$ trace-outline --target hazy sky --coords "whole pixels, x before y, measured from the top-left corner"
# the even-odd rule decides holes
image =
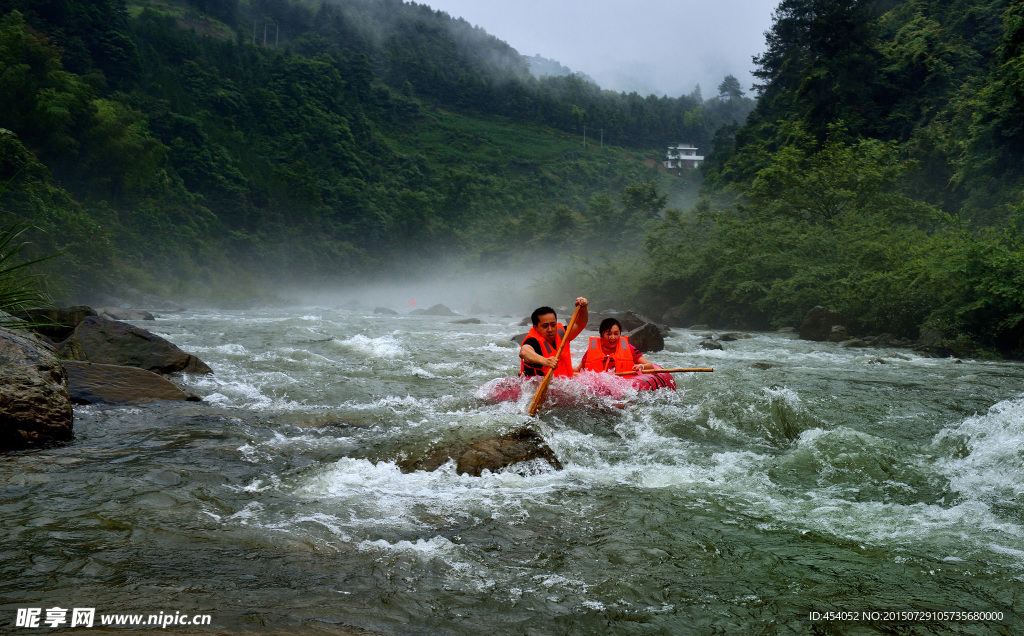
[[[698,83],[705,98],[713,96],[725,75],[734,74],[746,91],[753,82],[751,58],[764,50],[764,33],[771,25],[771,15],[779,0],[416,0],[482,28],[527,56],[537,54],[557,61],[575,71],[587,73],[605,89],[674,95],[689,94]]]

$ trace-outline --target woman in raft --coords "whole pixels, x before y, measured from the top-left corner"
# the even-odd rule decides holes
[[[611,371],[616,372],[629,372],[640,374],[656,368],[654,364],[650,362],[633,346],[628,343],[628,337],[621,335],[622,328],[620,322],[614,318],[607,318],[600,323],[599,330],[600,337],[590,337],[587,349],[576,370],[578,372],[585,369],[597,372]]]

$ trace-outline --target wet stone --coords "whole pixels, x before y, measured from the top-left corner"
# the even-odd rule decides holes
[[[480,476],[484,470],[498,472],[507,469],[522,475],[538,474],[537,462],[546,463],[552,470],[560,470],[564,467],[541,436],[530,428],[522,428],[512,433],[495,437],[479,439],[469,444],[458,444],[433,451],[425,457],[401,461],[397,464],[404,474],[419,470],[434,471],[451,461],[456,461],[456,473]],[[515,470],[516,466],[522,470]]]

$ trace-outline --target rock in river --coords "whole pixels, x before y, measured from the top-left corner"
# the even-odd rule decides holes
[[[664,349],[664,338],[661,329],[656,325],[652,323],[646,323],[628,333],[629,343],[636,347],[642,353],[656,352]]]
[[[715,340],[710,338],[706,338],[699,343],[699,346],[707,350],[723,350],[723,346],[719,342]]]
[[[435,316],[457,316],[457,314],[445,305],[441,304],[436,304],[431,307],[422,311],[422,315]]]
[[[633,311],[613,311],[595,312],[590,314],[587,328],[590,330],[598,330],[601,322],[608,318],[613,318],[618,320],[621,326],[621,331],[626,332],[633,331],[653,321]]]
[[[113,365],[137,367],[158,373],[167,374],[177,372],[200,374],[213,373],[209,366],[193,355],[185,353],[175,345],[160,337],[147,331],[129,324],[93,316],[82,321],[71,336],[60,346],[59,355],[66,359]]]
[[[137,309],[127,309],[116,307],[108,307],[95,310],[98,316],[111,320],[124,321],[134,321],[155,320],[155,316],[151,312]]]
[[[68,377],[68,389],[72,402],[76,404],[113,404],[136,403],[165,400],[170,401],[198,400],[198,398],[187,393],[166,378],[150,371],[134,367],[119,366],[75,361],[64,361]]]
[[[480,476],[485,469],[494,472],[511,467],[514,472],[525,474],[537,472],[535,468],[526,468],[538,462],[546,462],[552,469],[559,470],[563,468],[560,462],[541,436],[531,429],[524,427],[510,434],[477,440],[468,445],[460,444],[436,450],[424,458],[399,462],[399,467],[405,474],[417,470],[434,471],[453,459],[456,463],[456,473]]]
[[[745,333],[733,332],[725,333],[720,335],[719,340],[723,342],[730,342],[740,340],[749,339],[753,336]]]
[[[842,313],[828,309],[819,305],[811,309],[805,317],[799,329],[799,338],[804,340],[825,341],[833,335],[833,327],[845,325],[845,319]]]
[[[20,317],[37,324],[31,328],[36,332],[56,342],[66,339],[86,317],[97,315],[97,312],[87,305],[67,307],[56,307],[48,309],[35,309],[23,313]]]
[[[52,351],[27,337],[10,330],[0,328],[0,450],[37,447],[73,438],[73,411],[67,388],[67,377],[64,368]]]

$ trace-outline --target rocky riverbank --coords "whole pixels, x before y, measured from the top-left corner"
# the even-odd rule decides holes
[[[6,315],[0,330],[0,451],[43,448],[74,439],[74,405],[120,405],[164,401],[202,401],[173,382],[182,374],[206,374],[214,372],[206,363],[152,332],[113,318],[117,316],[140,321],[154,319],[151,313],[138,310],[94,310],[86,305],[33,313],[27,322]],[[559,460],[538,432],[527,428],[419,449],[399,464],[403,472],[432,471],[452,461],[460,474],[480,476],[486,472],[512,471],[523,475],[562,469]],[[457,315],[440,304],[419,314],[431,316]]]
[[[973,358],[999,358],[1003,356],[998,352],[980,348],[968,341],[950,336],[939,330],[922,328],[915,338],[908,338],[889,333],[856,333],[851,330],[847,317],[842,313],[823,306],[816,306],[809,310],[798,327],[787,327],[779,330],[797,333],[800,339],[821,342],[829,342],[845,348],[873,347],[910,349],[920,354],[942,357]],[[711,330],[708,324],[692,324],[691,319],[693,312],[683,305],[669,310],[663,314],[661,322],[668,326],[699,331]],[[721,342],[727,342],[729,333],[718,336],[709,333],[702,347],[710,349],[722,349]]]
[[[26,316],[33,322],[17,324],[17,318],[5,317],[0,328],[0,450],[36,448],[69,441],[74,435],[72,405],[115,405],[163,401],[201,400],[174,382],[183,374],[206,374],[214,372],[206,363],[158,335],[117,318],[144,321],[155,319],[152,313],[141,310],[93,308],[80,305]],[[813,307],[797,330],[800,339],[830,342],[842,347],[906,347],[922,353],[939,356],[962,355],[935,334],[923,334],[918,341],[896,338],[889,334],[851,338],[843,315],[823,307]],[[659,323],[633,311],[593,311],[587,328],[595,331],[602,318],[616,317],[632,343],[645,353],[663,350],[664,340],[671,332],[667,314]],[[726,349],[730,342],[748,337],[745,333],[712,333],[706,325],[692,325],[687,328],[708,331],[700,346],[705,349]],[[519,454],[503,451],[481,463],[493,471],[523,460]],[[457,458],[465,455],[467,448],[437,449],[437,457]],[[436,316],[458,315],[440,305],[420,313]],[[510,441],[498,438],[481,442],[503,448]],[[423,470],[430,462],[420,465],[409,464],[406,469]],[[462,319],[455,323],[471,324],[474,319]],[[474,468],[466,472],[477,475],[482,468]]]
[[[157,335],[109,316],[116,315],[139,320],[154,319],[148,312],[117,310],[113,312],[78,306],[26,315],[32,322],[6,315],[0,330],[0,450],[39,448],[73,439],[73,404],[122,404],[169,400],[200,400],[173,383],[173,373],[207,374],[213,371],[204,362]]]

